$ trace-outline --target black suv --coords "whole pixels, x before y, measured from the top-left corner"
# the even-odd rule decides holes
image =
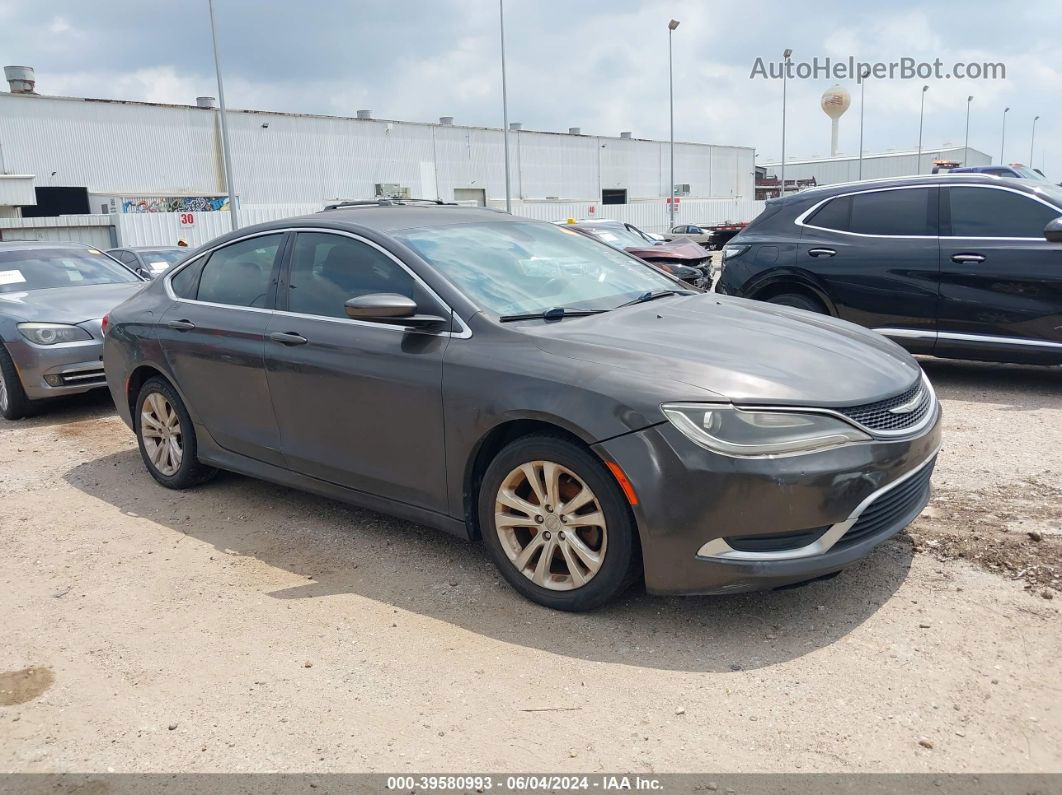
[[[720,293],[762,300],[836,316],[879,331],[913,352],[941,357],[1062,365],[1062,188],[1041,182],[976,175],[949,174],[831,185],[768,201],[765,210],[724,249],[723,271],[716,288]]]

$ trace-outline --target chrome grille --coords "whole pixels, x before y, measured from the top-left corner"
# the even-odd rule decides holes
[[[932,408],[933,401],[932,392],[925,380],[920,378],[914,385],[899,395],[873,403],[838,409],[838,411],[855,422],[873,431],[901,431],[918,425]],[[897,408],[908,409],[897,412]]]

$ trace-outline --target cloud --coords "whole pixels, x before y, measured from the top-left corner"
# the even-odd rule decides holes
[[[1062,154],[1045,151],[1062,131],[1062,111],[1055,100],[1062,85],[1054,35],[1041,20],[1054,18],[1054,5],[1044,0],[1006,7],[1007,28],[1021,35],[1001,35],[983,20],[999,16],[998,6],[985,0],[935,2],[932,6],[907,0],[876,6],[808,0],[798,8],[781,0],[753,0],[738,4],[710,4],[695,0],[505,0],[510,117],[531,129],[562,130],[578,125],[587,133],[615,134],[630,129],[639,137],[668,136],[667,19],[682,20],[673,35],[676,138],[755,147],[762,161],[778,158],[781,138],[781,83],[748,78],[755,57],[778,61],[785,46],[795,48],[794,59],[834,57],[888,62],[907,56],[921,60],[1006,63],[1006,81],[929,80],[923,137],[927,147],[963,141],[967,95],[973,94],[970,145],[998,156],[1002,107],[1009,105],[1006,161],[1027,159],[1032,116],[1039,114],[1037,159],[1046,152],[1048,170],[1062,179]],[[382,117],[424,121],[452,114],[459,124],[501,125],[498,13],[497,0],[318,0],[300,5],[276,0],[215,0],[228,100],[233,107],[346,115],[366,106]],[[128,1],[87,5],[79,0],[50,0],[46,16],[27,3],[0,0],[0,47],[9,61],[36,66],[40,92],[189,103],[199,94],[216,95],[206,3],[156,4]],[[865,150],[913,148],[917,144],[921,80],[874,80],[866,86]],[[829,121],[819,107],[819,96],[833,79],[789,81],[787,151],[790,156],[828,155]],[[859,90],[854,81],[846,82],[854,102],[841,123],[841,150],[858,151]]]

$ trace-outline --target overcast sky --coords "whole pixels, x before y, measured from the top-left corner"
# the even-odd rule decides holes
[[[584,133],[614,135],[630,129],[639,137],[667,137],[667,21],[674,16],[682,22],[674,36],[676,139],[756,147],[761,162],[777,159],[781,150],[781,81],[749,78],[756,58],[779,61],[784,47],[792,47],[794,61],[852,56],[863,61],[942,60],[946,72],[956,62],[1003,62],[1006,80],[871,80],[866,87],[865,152],[917,147],[920,91],[926,83],[924,147],[963,143],[967,95],[973,94],[970,146],[1000,158],[1002,109],[1009,105],[1004,161],[1029,162],[1032,117],[1039,115],[1034,164],[1062,180],[1062,152],[1052,145],[1062,131],[1062,60],[1058,56],[1057,3],[1050,0],[1015,3],[981,2],[798,3],[604,0],[505,0],[510,118],[532,129],[561,131],[579,125]],[[425,121],[452,114],[458,123],[501,126],[498,0],[215,0],[228,103],[232,107],[344,115],[366,107],[382,118]],[[0,58],[4,63],[35,66],[39,93],[189,103],[198,95],[216,95],[206,0],[184,0],[179,3],[65,0],[0,0]],[[835,81],[824,78],[789,81],[787,154],[792,158],[829,155],[829,121],[818,105],[821,93]],[[853,104],[841,123],[840,151],[859,152],[859,89],[854,80],[847,81]]]

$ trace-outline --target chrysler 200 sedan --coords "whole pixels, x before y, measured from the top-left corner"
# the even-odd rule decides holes
[[[483,542],[506,580],[527,598],[556,609],[583,610],[601,605],[641,577],[651,593],[717,593],[796,584],[836,573],[906,526],[924,507],[940,438],[940,408],[916,360],[890,341],[847,322],[792,309],[697,292],[629,255],[564,228],[482,209],[384,200],[243,229],[211,242],[109,314],[105,346],[106,377],[122,418],[134,429],[147,470],[161,485],[179,489],[202,483],[220,468],[341,499]]]

